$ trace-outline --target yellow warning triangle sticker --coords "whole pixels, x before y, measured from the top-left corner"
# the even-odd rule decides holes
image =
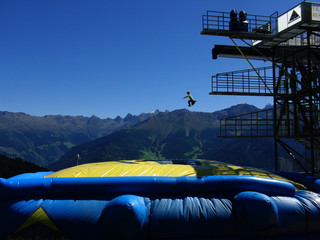
[[[42,223],[52,229],[60,233],[62,232],[57,228],[53,222],[41,207],[40,207],[15,231],[18,232],[38,222]]]

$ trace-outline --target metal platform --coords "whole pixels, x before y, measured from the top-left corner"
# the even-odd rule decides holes
[[[236,31],[230,27],[231,21],[230,13],[213,11],[209,11],[204,15],[202,17],[202,29],[201,34],[205,35],[226,36],[235,38],[248,39],[252,39],[252,45],[261,47],[270,48],[279,44],[287,41],[309,30],[316,31],[320,31],[320,3],[303,2],[278,17],[277,12],[269,16],[253,15],[247,14],[247,27],[244,32],[240,26]],[[238,24],[241,24],[240,20]]]
[[[222,57],[239,58],[243,58],[239,51],[235,46],[227,45],[215,45],[213,49],[212,50],[212,58],[217,60],[218,56]],[[248,59],[261,60],[267,61],[268,60],[273,56],[272,52],[268,49],[262,49],[258,48],[259,52],[251,47],[246,47],[240,46],[239,48],[245,55]]]
[[[257,68],[255,70],[251,69],[221,73],[212,76],[212,92],[209,93],[212,95],[236,95],[259,96],[274,96],[273,87],[273,70],[272,66],[270,67]],[[259,75],[258,77],[257,72]]]
[[[245,32],[239,26],[238,31],[234,31],[230,29],[231,20],[230,13],[213,11],[207,11],[207,14],[202,16],[202,29],[201,34],[206,35],[226,36],[230,36],[236,38],[250,39],[261,40],[272,40],[276,35],[276,26],[277,18],[276,14],[271,16],[249,15],[247,13],[247,27]]]
[[[246,39],[263,40],[273,40],[276,36],[277,35],[271,34],[267,34],[251,32],[239,32],[227,30],[208,29],[203,29],[201,32],[201,34],[206,35],[225,36],[229,36],[229,37]]]
[[[287,61],[293,60],[290,57],[298,54],[303,55],[310,49],[315,55],[320,55],[320,37],[316,36],[309,47],[306,45],[304,45],[306,38],[299,37],[297,38],[291,39],[285,43],[277,46],[278,47],[272,49],[258,46],[251,47],[237,46],[239,47],[228,45],[215,45],[212,51],[212,58],[217,59],[218,57],[243,58],[242,54],[239,52],[239,48],[243,54],[249,59],[255,60],[272,61],[281,63],[283,58],[288,58]]]

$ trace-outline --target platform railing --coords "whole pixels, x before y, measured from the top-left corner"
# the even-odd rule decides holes
[[[282,46],[298,46],[296,47],[304,46],[308,46],[308,42],[307,33],[305,32],[293,38],[288,39],[287,41],[280,44]],[[310,46],[315,46],[319,47],[320,45],[320,32],[318,31],[314,31],[315,34],[310,36],[309,41],[310,39]]]
[[[277,34],[277,19],[278,15],[277,12],[269,16],[255,15],[247,14],[246,20],[248,24],[247,32],[252,32],[266,34]],[[202,30],[212,30],[229,31],[230,21],[231,23],[230,13],[225,12],[211,11],[207,11],[207,13],[202,16]]]
[[[274,108],[268,109],[252,113],[240,115],[223,119],[220,120],[220,137],[274,137],[277,133],[277,136],[286,137],[295,137],[294,126],[294,118],[285,118],[277,120],[278,128],[276,133],[275,133],[273,116]]]
[[[263,110],[255,112],[226,118],[220,120],[220,137],[271,137],[278,136],[276,137],[295,138],[307,138],[310,134],[303,123],[302,116],[298,115],[294,115],[291,110],[283,112],[281,107],[276,109],[277,113],[277,118],[275,124],[273,119],[274,113],[274,108]],[[314,130],[314,135],[319,138],[320,135],[319,129],[320,123],[320,119],[314,116],[315,125]]]
[[[268,109],[266,110],[258,111],[258,112],[240,115],[223,119],[220,120],[220,137],[274,137],[273,116],[273,109]]]
[[[264,95],[273,96],[273,70],[271,66],[270,67],[266,67],[229,72],[221,73],[212,76],[212,90],[211,94],[215,94],[242,95]],[[279,92],[283,90],[280,89]]]

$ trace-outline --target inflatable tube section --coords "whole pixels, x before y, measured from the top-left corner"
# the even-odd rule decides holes
[[[167,198],[152,200],[152,212],[150,218],[150,237],[158,239],[199,239],[203,238],[208,239],[215,237],[229,237],[234,236],[234,217],[232,211],[232,201],[226,198],[211,198],[189,197],[184,198],[170,199]]]
[[[0,203],[0,211],[2,215],[0,219],[0,239],[9,239],[22,237],[35,236],[48,234],[57,238],[78,239],[172,239],[226,239],[230,240],[249,239],[279,240],[292,239],[319,239],[320,234],[319,223],[319,195],[311,192],[303,191],[297,193],[296,197],[278,196],[268,196],[259,192],[246,191],[229,198],[220,194],[210,198],[200,197],[168,197],[152,199],[135,195],[123,195],[107,200],[64,200],[40,199],[8,201]]]
[[[320,193],[320,179],[318,179],[309,175],[304,173],[291,172],[287,172],[281,171],[283,172],[273,172],[277,174],[293,181],[298,182],[306,186],[310,190],[315,192]]]
[[[304,207],[306,213],[307,221],[307,232],[316,233],[314,232],[319,232],[320,226],[320,194],[309,191],[297,191],[296,196],[295,196],[301,203]]]
[[[244,191],[255,191],[270,195],[277,195],[294,196],[295,192],[295,188],[293,184],[283,181],[257,177],[224,175],[222,176],[192,177],[118,177],[62,178],[45,178],[23,179],[0,179],[0,200],[26,196],[66,196],[70,195],[75,196],[90,196],[97,195],[102,196],[111,195],[136,194],[141,195],[192,194],[190,195],[199,194],[228,193],[238,193]]]
[[[261,236],[265,237],[274,235],[277,229],[278,223],[278,209],[276,203],[268,196],[264,194],[256,192],[249,191],[247,192],[242,192],[235,196],[233,209],[236,220],[236,232],[238,236],[246,237]]]
[[[52,171],[46,171],[48,172],[43,172],[29,173],[25,173],[14,176],[6,180],[24,179],[37,178],[41,178],[50,174],[55,173]]]

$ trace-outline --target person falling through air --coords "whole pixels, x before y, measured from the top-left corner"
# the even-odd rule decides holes
[[[188,95],[183,98],[189,98],[188,102],[188,106],[190,107],[195,104],[196,100],[194,100],[192,96],[188,90],[187,94]]]

